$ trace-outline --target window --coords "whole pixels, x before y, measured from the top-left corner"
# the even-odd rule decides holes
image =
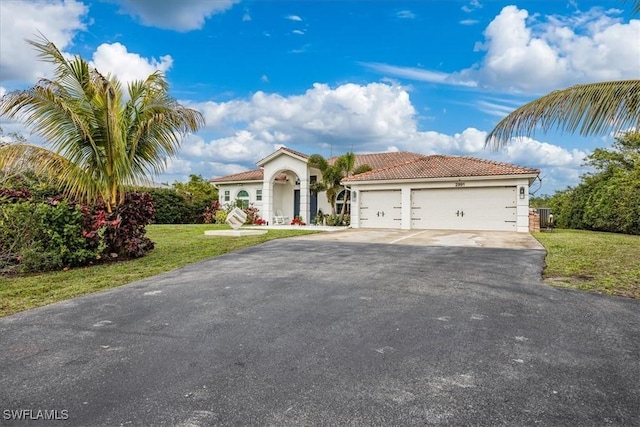
[[[262,201],[262,189],[257,189],[256,192],[256,201]]]
[[[236,198],[238,201],[238,207],[247,208],[249,205],[249,196],[248,192],[244,190],[240,190],[237,194]]]
[[[229,202],[230,200],[230,192],[229,190],[225,190],[224,193],[224,202]]]
[[[336,213],[340,214],[342,211],[345,196],[346,194],[347,201],[346,199],[347,206],[346,204],[345,214],[349,214],[350,216],[351,210],[350,191],[348,191],[342,190],[338,195],[336,198]]]

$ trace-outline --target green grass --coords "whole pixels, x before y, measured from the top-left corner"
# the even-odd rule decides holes
[[[255,236],[233,237],[205,236],[203,231],[213,229],[230,229],[226,226],[198,225],[152,225],[147,227],[148,235],[155,243],[155,249],[143,258],[127,261],[32,275],[8,278],[0,276],[0,316],[6,316],[17,312],[71,298],[80,295],[120,286],[144,278],[185,266],[189,264],[271,240],[316,232],[311,230],[268,230],[267,234]]]
[[[640,298],[640,236],[573,230],[556,230],[552,232],[532,233],[547,250],[546,265],[544,272],[545,281],[550,285],[598,292],[606,294]]]

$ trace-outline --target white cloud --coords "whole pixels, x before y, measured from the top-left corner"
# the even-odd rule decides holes
[[[372,83],[365,86],[346,84],[333,88],[325,84],[316,84],[302,95],[284,97],[278,94],[269,94],[261,91],[256,93],[248,100],[236,100],[222,103],[210,102],[190,105],[201,110],[205,116],[207,125],[214,129],[245,122],[247,129],[257,135],[264,131],[278,132],[284,135],[296,135],[296,140],[304,143],[336,138],[346,138],[350,141],[360,140],[372,143],[387,139],[400,139],[406,136],[404,129],[415,129],[416,125],[414,119],[415,111],[404,88],[380,83]]]
[[[400,19],[415,19],[416,17],[416,15],[410,10],[401,10],[396,13],[396,17]]]
[[[208,142],[199,137],[189,137],[183,144],[181,152],[183,156],[189,158],[210,161],[225,161],[229,162],[246,161],[256,161],[264,157],[276,149],[274,145],[264,141],[259,136],[248,130],[239,130],[232,136],[215,139]]]
[[[396,84],[372,83],[366,85],[348,84],[332,87],[325,84],[316,84],[303,94],[287,96],[272,93],[258,92],[248,99],[237,99],[226,102],[207,102],[188,105],[203,111],[208,126],[201,133],[218,132],[224,135],[211,138],[192,136],[186,139],[179,159],[190,161],[191,173],[199,173],[206,177],[213,177],[214,170],[198,169],[200,162],[216,162],[221,164],[240,165],[245,169],[253,168],[256,161],[283,145],[309,153],[326,151],[330,145],[334,154],[352,150],[356,152],[372,152],[405,150],[426,154],[468,155],[527,166],[541,168],[548,177],[545,188],[552,184],[560,188],[577,183],[586,151],[566,149],[548,142],[542,142],[529,138],[518,138],[502,150],[492,151],[485,147],[486,131],[469,127],[451,135],[433,131],[419,131],[416,119],[417,115],[406,88]],[[512,100],[487,98],[485,102],[502,106]]]
[[[214,14],[222,13],[234,6],[239,0],[192,1],[160,1],[138,0],[114,0],[121,5],[121,11],[139,19],[143,25],[178,31],[189,31],[199,29],[203,27],[206,20]]]
[[[243,14],[242,21],[244,22],[248,22],[252,20],[251,16],[248,10],[245,10],[245,13]]]
[[[293,30],[292,33],[298,35],[304,35],[305,33],[304,31],[297,29],[295,30]]]
[[[461,11],[462,10],[467,13],[470,13],[474,11],[483,7],[482,4],[480,4],[479,0],[471,0],[468,4],[461,7]]]
[[[92,57],[91,65],[104,74],[109,74],[116,75],[121,82],[128,82],[146,79],[149,75],[158,70],[165,72],[170,69],[173,63],[172,57],[168,55],[162,56],[158,61],[154,58],[147,59],[135,53],[129,52],[125,46],[119,43],[105,44],[99,45]]]
[[[404,67],[381,63],[360,63],[365,67],[387,76],[394,76],[413,80],[452,85],[461,86],[477,86],[476,82],[469,80],[465,80],[457,76],[447,73],[412,67]]]
[[[401,67],[387,64],[365,63],[366,67],[386,75],[444,84],[462,84],[509,92],[541,93],[575,84],[595,81],[637,78],[640,65],[640,20],[635,19],[625,23],[613,16],[620,11],[594,8],[586,12],[577,11],[569,16],[546,16],[530,15],[528,11],[514,6],[505,6],[484,31],[485,42],[477,44],[476,50],[486,52],[480,63],[452,73],[447,73],[410,67]]]
[[[70,46],[74,36],[79,31],[86,29],[86,16],[89,8],[82,3],[74,0],[68,0],[63,2],[55,1],[24,1],[0,1],[0,81],[16,81],[33,83],[39,78],[49,73],[52,68],[50,64],[37,60],[37,53],[31,46],[26,43],[24,39],[35,39],[40,32],[51,41],[62,51]]]
[[[478,20],[470,19],[465,19],[458,22],[462,25],[466,25],[468,26],[478,24],[479,22]]]
[[[269,79],[267,75],[265,74],[263,74],[260,79],[261,81],[261,82],[265,83],[269,83]]]
[[[296,15],[289,15],[284,18],[293,21],[301,22],[302,20],[302,18],[300,16]]]

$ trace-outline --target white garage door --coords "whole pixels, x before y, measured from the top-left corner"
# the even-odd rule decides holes
[[[376,191],[361,191],[359,195],[360,199],[360,227],[367,228],[400,228],[402,215],[401,194],[401,190],[380,190]]]
[[[517,212],[516,203],[516,187],[489,187],[485,188],[465,188],[412,190],[412,228],[421,229],[485,230],[508,231],[516,231]]]

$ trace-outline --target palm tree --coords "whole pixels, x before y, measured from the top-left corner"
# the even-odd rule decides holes
[[[640,80],[622,80],[577,85],[566,89],[558,90],[530,102],[520,107],[501,120],[487,136],[485,144],[497,149],[507,144],[513,136],[519,135],[532,136],[538,126],[545,132],[553,128],[571,132],[578,130],[580,135],[586,136],[595,135],[605,135],[631,128],[640,128]]]
[[[540,127],[544,133],[553,128],[574,133],[577,129],[582,136],[606,135],[612,132],[616,133],[630,128],[640,129],[640,80],[620,80],[577,85],[564,89],[555,91],[532,101],[520,107],[501,120],[486,137],[485,144],[497,149],[509,143],[512,137],[517,135],[532,136],[536,128]],[[640,13],[640,0],[633,0],[633,12]]]
[[[162,72],[154,72],[146,80],[129,83],[124,93],[121,83],[114,77],[103,75],[79,56],[67,60],[54,44],[44,37],[28,41],[39,53],[40,58],[55,65],[53,79],[40,79],[31,89],[12,92],[0,99],[0,114],[23,121],[36,134],[42,137],[51,149],[24,142],[10,144],[0,147],[0,170],[11,170],[26,164],[63,184],[66,195],[90,202],[103,200],[109,212],[123,202],[126,189],[139,184],[164,170],[166,158],[175,154],[184,135],[204,126],[204,118],[198,111],[183,107],[168,95],[168,84]]]
[[[354,152],[349,152],[337,158],[332,164],[318,154],[311,155],[308,160],[309,166],[317,168],[322,172],[322,182],[315,185],[310,189],[317,194],[319,191],[326,191],[327,201],[331,204],[332,210],[332,214],[336,214],[335,207],[339,194],[345,190],[345,194],[340,215],[340,220],[345,215],[349,192],[347,188],[342,186],[341,182],[343,178],[365,172],[372,169],[369,165],[363,164],[355,168],[356,158]]]

